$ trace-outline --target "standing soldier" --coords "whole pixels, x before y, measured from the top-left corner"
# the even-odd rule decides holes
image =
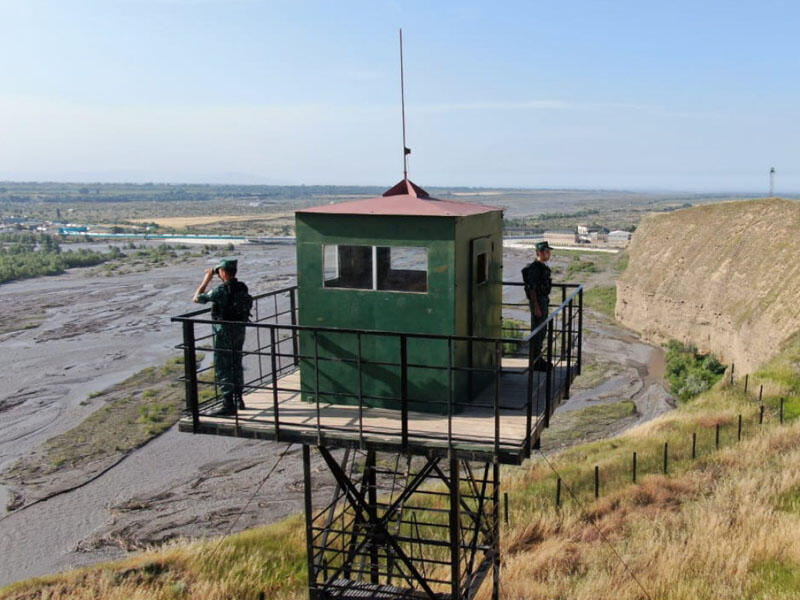
[[[203,280],[195,293],[193,301],[197,303],[212,303],[212,320],[233,321],[238,323],[216,323],[212,325],[214,336],[214,351],[215,381],[221,390],[223,399],[223,407],[217,414],[223,416],[233,415],[245,407],[242,397],[243,381],[242,351],[246,330],[244,323],[249,320],[252,299],[245,284],[236,279],[237,260],[225,258],[216,267],[207,269]],[[215,274],[223,281],[208,294],[205,290]]]
[[[549,310],[549,296],[552,285],[551,270],[546,264],[550,259],[552,249],[546,241],[536,243],[536,260],[525,267],[522,272],[525,291],[529,301],[531,316],[531,330],[535,329],[546,320]],[[552,366],[545,358],[541,356],[543,342],[547,329],[544,327],[532,337],[530,342],[532,346],[533,354],[536,358],[533,367],[536,371],[545,371]]]

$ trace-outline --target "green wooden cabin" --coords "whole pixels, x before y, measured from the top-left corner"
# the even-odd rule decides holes
[[[430,198],[424,190],[405,179],[379,197],[305,209],[296,212],[299,324],[303,326],[463,336],[501,337],[502,269],[502,210],[495,207]],[[317,390],[323,403],[358,404],[360,392],[365,405],[400,409],[400,339],[393,336],[322,332],[304,332],[300,335],[301,379],[304,399],[314,400]],[[448,373],[448,340],[409,338],[407,344],[409,410],[445,414],[450,392],[458,403],[468,402],[492,378],[490,373],[455,371]],[[497,359],[491,344],[451,342],[450,351],[454,367],[492,367]],[[360,383],[356,364],[360,348],[362,364]]]

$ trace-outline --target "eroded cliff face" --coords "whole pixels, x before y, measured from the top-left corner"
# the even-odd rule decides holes
[[[702,350],[711,351],[726,362],[735,362],[737,373],[749,373],[779,351],[783,343],[800,328],[800,203],[777,199],[768,199],[707,205],[649,217],[638,228],[629,247],[629,266],[617,282],[616,317],[624,324],[640,332],[649,340],[662,342],[671,338],[693,342]]]

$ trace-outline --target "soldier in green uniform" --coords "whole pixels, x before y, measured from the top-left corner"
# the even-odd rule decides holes
[[[225,258],[216,267],[207,269],[203,280],[195,293],[193,300],[197,303],[212,303],[212,320],[237,321],[243,324],[225,323],[213,323],[215,379],[223,398],[223,408],[216,414],[223,415],[234,415],[237,409],[245,409],[242,397],[243,383],[242,350],[245,338],[246,327],[243,323],[249,320],[252,298],[249,293],[247,286],[236,278],[238,260]],[[208,293],[204,292],[216,273],[223,282]]]
[[[531,329],[534,329],[545,321],[549,311],[549,296],[552,285],[551,269],[546,264],[550,259],[552,249],[546,241],[536,243],[536,260],[525,267],[522,271],[526,295],[529,301],[531,316]],[[544,338],[546,334],[546,328],[542,328],[542,330],[532,337],[531,342],[533,353],[536,358],[533,366],[535,370],[545,371],[552,366],[541,355]]]

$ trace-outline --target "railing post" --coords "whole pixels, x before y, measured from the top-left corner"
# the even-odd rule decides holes
[[[357,365],[358,387],[359,417],[359,444],[362,450],[364,446],[363,427],[363,387],[362,364],[362,339],[360,331],[357,335]]]
[[[401,333],[400,340],[400,351],[401,371],[400,375],[401,393],[401,418],[402,448],[405,452],[408,447],[408,383],[407,360],[407,336]]]
[[[578,296],[578,340],[577,357],[576,374],[580,376],[582,367],[582,340],[583,318],[583,286],[580,286]]]
[[[270,355],[273,403],[274,419],[274,428],[276,441],[278,440],[280,431],[279,422],[279,405],[278,384],[276,352],[276,335],[274,326],[270,326]]]
[[[571,369],[572,343],[572,337],[573,333],[572,329],[573,325],[573,317],[572,313],[573,309],[573,300],[570,300],[568,304],[568,311],[567,324],[566,328],[568,332],[567,337],[566,369],[565,389],[564,396],[565,399],[569,399],[570,395]]]
[[[316,576],[317,574],[314,562],[313,539],[313,517],[310,457],[310,449],[307,444],[303,444],[302,454],[304,485],[304,498],[307,560],[309,596],[311,600],[317,600],[317,595]]]
[[[317,330],[313,331],[314,353],[314,359],[315,381],[314,380],[315,389],[316,419],[317,439],[317,444],[321,446],[321,419],[320,396],[320,384],[319,361],[318,336],[316,331]]]
[[[551,318],[547,323],[547,363],[546,378],[545,401],[545,418],[544,423],[545,427],[549,427],[551,409],[552,403],[553,381],[553,371],[554,367],[553,360],[553,338],[554,334],[553,327],[553,321]]]
[[[290,300],[290,322],[293,327],[292,332],[293,358],[293,363],[295,366],[299,365],[298,333],[296,328],[297,324],[296,299],[297,287],[293,287],[289,292]]]
[[[494,452],[495,460],[498,459],[500,448],[500,398],[501,376],[502,364],[501,360],[502,356],[502,342],[495,342],[495,346],[494,350],[496,358],[495,372],[493,408],[494,412]]]
[[[448,335],[448,383],[447,406],[448,416],[447,431],[448,453],[450,453],[452,449],[452,426],[453,406],[454,392],[453,369],[453,346],[452,337]]]
[[[192,416],[193,433],[199,432],[199,417],[197,373],[196,355],[194,325],[193,321],[185,320],[183,324],[184,373],[185,383],[186,405]]]
[[[566,338],[567,335],[566,318],[564,307],[566,300],[566,285],[562,285],[561,288],[562,292],[561,305],[561,310],[560,314],[561,318],[561,345],[559,355],[561,360],[565,360],[565,352],[567,347]]]
[[[531,342],[528,345],[528,367],[527,396],[526,419],[525,457],[530,457],[531,453],[531,431],[532,423],[533,401],[534,387],[533,383],[534,379],[534,371],[533,367],[535,358],[533,354],[533,346]],[[538,392],[537,397],[538,400]]]

